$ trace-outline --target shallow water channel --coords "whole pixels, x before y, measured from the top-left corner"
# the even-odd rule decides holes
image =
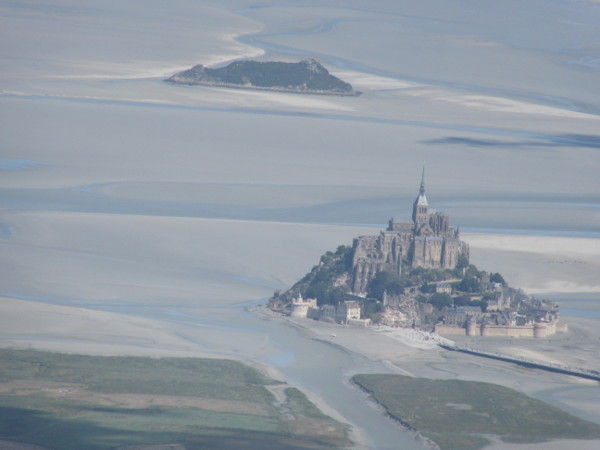
[[[376,372],[381,373],[390,371],[383,364],[369,360],[359,355],[353,354],[338,346],[302,336],[300,331],[283,322],[275,320],[266,320],[254,312],[247,310],[246,305],[226,306],[227,312],[222,316],[214,313],[214,307],[206,315],[203,307],[194,312],[174,310],[173,305],[124,307],[117,305],[98,308],[107,311],[200,327],[221,328],[228,331],[240,331],[268,336],[269,340],[279,348],[279,353],[265,355],[258,358],[258,362],[276,367],[290,383],[310,394],[315,394],[344,417],[349,422],[363,431],[370,449],[424,449],[423,445],[416,440],[413,434],[405,430],[367,400],[367,395],[348,382],[349,376],[354,373]],[[195,341],[196,337],[187,335],[183,332],[178,337]]]

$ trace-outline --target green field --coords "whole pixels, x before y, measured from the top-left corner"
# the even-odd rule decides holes
[[[28,350],[0,350],[0,439],[39,445],[55,449],[107,449],[138,445],[161,444],[179,444],[188,449],[203,448],[250,448],[283,449],[340,447],[349,445],[346,427],[321,413],[301,391],[266,377],[256,370],[236,361],[226,360],[187,358],[104,357],[61,354]]]
[[[580,419],[557,408],[513,390],[494,384],[456,380],[436,380],[384,374],[354,375],[353,381],[367,391],[386,408],[389,414],[438,444],[441,449],[458,449],[465,450],[482,448],[491,442],[486,436],[494,436],[505,442],[518,443],[545,442],[554,439],[600,439],[600,425]]]

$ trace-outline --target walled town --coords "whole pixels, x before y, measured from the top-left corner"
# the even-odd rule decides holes
[[[509,286],[500,274],[481,271],[469,262],[469,248],[467,243],[461,240],[459,230],[451,226],[447,215],[430,208],[425,192],[425,174],[423,170],[419,192],[413,204],[412,221],[390,219],[388,228],[375,236],[362,236],[355,238],[352,247],[341,246],[334,252],[327,252],[316,266],[301,280],[284,293],[276,292],[269,302],[270,308],[289,314],[293,317],[326,321],[349,325],[366,326],[375,324],[432,331],[444,335],[531,337],[542,338],[566,330],[566,324],[559,322],[559,307],[552,302],[526,295],[523,291]]]

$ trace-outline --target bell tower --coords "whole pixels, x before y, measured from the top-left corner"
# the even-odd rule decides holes
[[[426,223],[428,222],[429,208],[428,202],[425,193],[425,184],[424,180],[425,170],[425,166],[423,166],[422,176],[420,188],[418,196],[415,201],[413,205],[413,212],[412,219],[415,224]]]

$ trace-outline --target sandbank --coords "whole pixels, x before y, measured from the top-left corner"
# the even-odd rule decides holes
[[[562,450],[570,448],[574,448],[584,450],[597,450],[599,443],[597,440],[586,440],[563,439],[534,444],[515,444],[507,443],[497,440],[492,444],[484,448],[490,450]]]
[[[31,348],[55,352],[76,353],[105,356],[110,355],[163,357],[168,356],[195,357],[217,357],[216,353],[170,333],[158,322],[144,318],[132,317],[101,311],[0,297],[0,314],[2,318],[2,337],[0,345],[6,348]]]
[[[501,273],[511,286],[524,289],[527,293],[536,294],[567,292],[600,292],[600,281],[597,275],[600,271],[600,239],[588,238],[522,235],[469,233],[462,233],[462,237],[471,247],[471,262],[475,264],[482,270]]]
[[[455,336],[448,336],[459,345],[466,345],[472,348],[526,358],[545,363],[557,364],[594,370],[600,370],[600,331],[597,324],[597,319],[591,318],[567,316],[562,315],[560,321],[568,324],[568,332],[560,333],[541,339],[491,337],[486,339]]]

